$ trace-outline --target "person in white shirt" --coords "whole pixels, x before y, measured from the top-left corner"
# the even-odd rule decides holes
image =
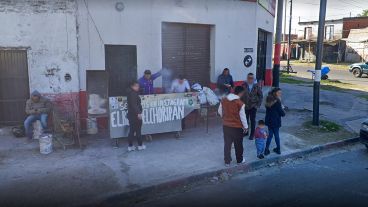
[[[189,80],[184,79],[183,76],[180,75],[179,77],[172,82],[171,88],[170,92],[175,93],[181,93],[190,92],[191,88],[190,90],[190,85],[188,81]]]
[[[173,81],[172,84],[170,92],[173,93],[181,93],[190,92],[190,85],[188,81],[189,80],[184,79],[183,76],[179,75],[178,78]],[[184,117],[181,122],[182,130],[186,129],[185,128],[185,117]]]

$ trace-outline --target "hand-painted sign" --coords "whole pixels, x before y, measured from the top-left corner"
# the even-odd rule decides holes
[[[191,112],[196,109],[200,109],[200,105],[197,93],[179,93],[175,94],[167,94],[149,95],[141,96],[143,109],[142,118],[143,123],[142,130],[142,134],[153,134],[169,132],[181,131],[181,120]],[[129,122],[126,116],[127,114],[127,101],[126,97],[109,97],[110,121],[110,138],[118,138],[127,137],[129,132]]]

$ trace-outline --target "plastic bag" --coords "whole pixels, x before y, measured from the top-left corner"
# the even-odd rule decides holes
[[[207,87],[203,87],[203,92],[205,93],[207,101],[211,106],[217,105],[219,103],[219,99],[216,95],[211,89]]]

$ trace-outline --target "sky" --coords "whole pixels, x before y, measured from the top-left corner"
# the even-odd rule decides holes
[[[345,17],[350,17],[350,12],[352,17],[354,17],[361,13],[364,9],[368,9],[368,0],[327,0],[327,7],[326,20],[333,19],[339,19]],[[293,12],[292,19],[293,17],[292,26],[292,33],[295,33],[295,29],[299,21],[299,16],[301,21],[311,21],[318,20],[319,12],[319,8],[320,0],[293,0]],[[289,0],[284,0],[288,2],[287,7],[288,7],[287,12],[287,23],[286,30],[288,34],[289,14],[289,6],[290,8]]]

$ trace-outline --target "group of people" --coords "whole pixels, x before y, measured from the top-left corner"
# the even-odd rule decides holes
[[[245,161],[243,157],[243,138],[249,134],[249,140],[255,140],[255,144],[257,151],[257,157],[261,159],[270,154],[270,150],[269,150],[273,137],[275,137],[276,147],[272,151],[280,155],[281,153],[279,130],[281,126],[281,117],[285,116],[285,112],[281,100],[282,92],[280,88],[273,88],[268,94],[265,101],[266,113],[265,120],[259,120],[256,128],[256,118],[257,110],[261,107],[263,100],[262,88],[256,83],[254,75],[255,74],[249,73],[245,82],[240,86],[235,87],[228,68],[224,69],[223,74],[219,76],[217,84],[219,88],[225,92],[229,92],[227,96],[223,98],[219,107],[218,112],[223,120],[224,146],[224,157],[225,165],[230,165],[232,160],[231,155],[231,149],[233,142],[235,147],[236,160],[238,164],[244,163]]]
[[[249,73],[245,82],[240,86],[235,86],[229,69],[225,68],[222,74],[218,77],[217,88],[227,95],[221,100],[218,112],[223,120],[224,146],[224,160],[226,165],[229,165],[232,160],[231,155],[231,149],[233,142],[234,145],[237,163],[243,163],[243,138],[249,135],[249,140],[255,140],[255,144],[257,149],[257,157],[261,159],[270,154],[269,148],[273,137],[275,137],[276,147],[272,151],[281,155],[279,131],[281,124],[281,117],[285,116],[284,106],[281,103],[282,92],[280,88],[273,88],[269,93],[265,101],[266,113],[265,120],[259,120],[256,128],[256,118],[257,110],[261,107],[263,100],[262,88],[257,83],[254,74]],[[142,124],[142,107],[140,95],[148,95],[156,93],[153,86],[154,80],[161,76],[161,70],[153,75],[150,70],[146,70],[141,78],[130,83],[127,97],[128,107],[128,113],[127,117],[130,124],[130,130],[128,138],[128,151],[133,151],[136,149],[133,144],[134,138],[138,141],[138,150],[144,150],[146,147],[143,143],[141,132]],[[40,120],[43,130],[47,130],[47,119],[52,107],[50,101],[42,96],[38,91],[34,91],[26,104],[26,109],[27,117],[24,124],[27,137],[32,138],[32,125],[35,121]],[[172,82],[170,93],[181,93],[190,91],[190,86],[188,81],[180,76]]]
[[[142,111],[143,111],[139,95],[148,95],[155,94],[154,85],[154,80],[161,76],[162,70],[154,74],[149,70],[146,70],[141,78],[136,81],[132,81],[129,86],[127,98],[128,108],[128,115],[127,117],[129,121],[130,129],[128,137],[128,152],[135,151],[136,147],[134,147],[133,143],[135,136],[138,142],[137,150],[143,150],[147,148],[143,143],[141,132],[142,124]],[[174,79],[168,92],[173,93],[179,93],[190,92],[191,90],[189,82],[181,75],[179,75],[178,78]],[[186,127],[184,118],[182,121],[182,128]],[[146,135],[149,137],[151,135]]]

